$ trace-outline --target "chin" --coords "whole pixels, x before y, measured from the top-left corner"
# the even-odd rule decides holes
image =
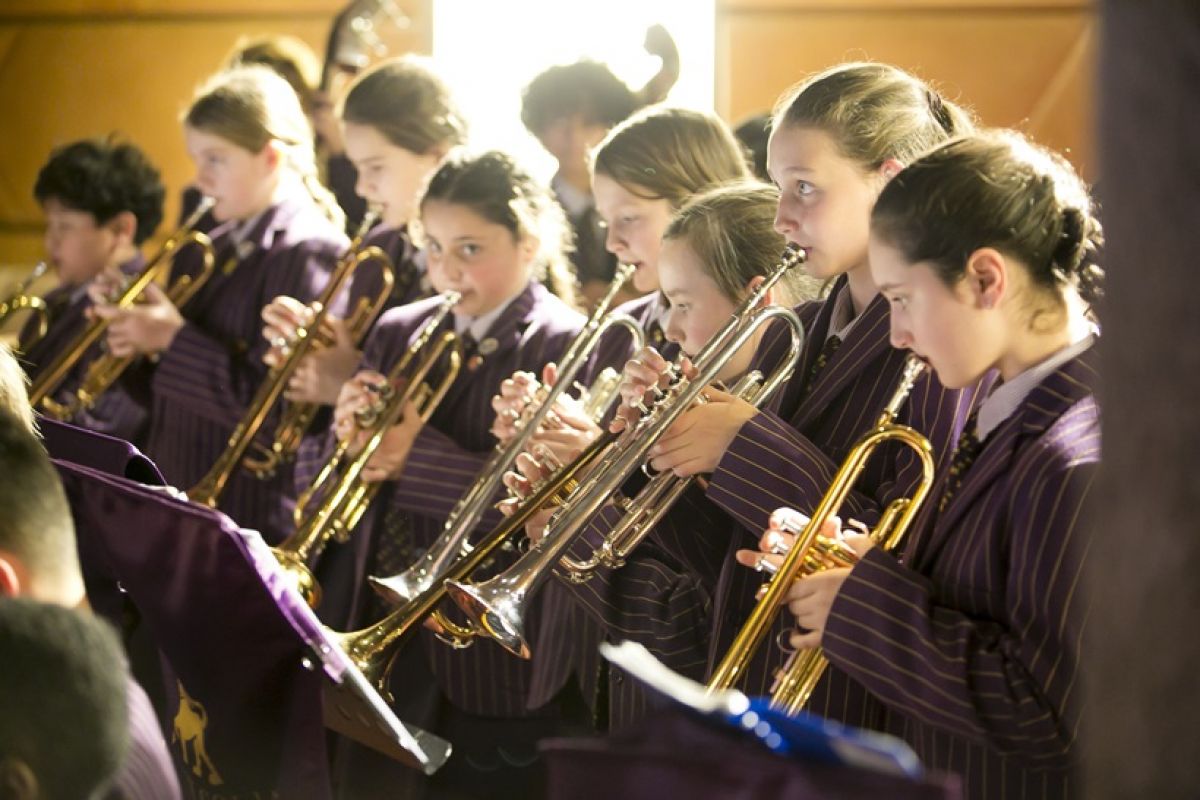
[[[636,268],[631,281],[633,288],[639,292],[644,294],[659,289],[655,276],[652,276],[648,267],[640,266]]]

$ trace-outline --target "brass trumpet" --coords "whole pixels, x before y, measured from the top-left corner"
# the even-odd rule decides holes
[[[364,297],[347,323],[356,341],[362,337],[389,297],[394,281],[393,265],[389,257],[378,246],[363,247],[363,240],[378,217],[377,211],[367,214],[346,253],[340,260],[318,299],[313,303],[314,317],[310,324],[298,328],[284,360],[269,371],[228,440],[225,450],[203,478],[186,494],[192,501],[215,508],[231,476],[241,462],[260,480],[272,476],[279,464],[293,458],[306,430],[319,409],[316,403],[287,403],[270,447],[262,447],[262,457],[257,459],[246,454],[302,361],[319,344],[319,333],[328,317],[331,304],[349,283],[358,267],[369,261],[379,262],[383,278],[381,289],[373,301]]]
[[[341,647],[365,676],[390,700],[387,689],[396,646],[427,616],[432,616],[445,626],[445,620],[433,610],[445,596],[447,584],[452,581],[465,581],[495,554],[497,549],[522,531],[529,520],[542,506],[552,502],[562,489],[587,472],[616,439],[614,434],[606,433],[597,439],[569,466],[545,484],[511,516],[474,546],[470,551],[449,565],[441,580],[434,582],[413,598],[401,604],[379,621],[361,630],[337,635]],[[468,641],[472,631],[468,630],[457,635],[466,635]]]
[[[95,318],[69,347],[65,348],[38,377],[30,388],[30,401],[36,407],[40,406],[48,416],[61,421],[70,419],[80,412],[94,407],[98,398],[116,382],[135,357],[116,357],[106,353],[92,361],[73,397],[64,403],[58,403],[50,397],[76,364],[107,331],[109,320]],[[169,300],[177,307],[185,305],[211,277],[215,268],[215,250],[207,234],[192,229],[215,203],[212,198],[204,197],[194,211],[175,233],[171,235],[138,275],[112,300],[112,304],[127,309],[136,303],[145,289],[154,281],[167,274],[178,251],[189,245],[199,246],[204,253],[201,271],[195,276],[181,276],[171,284],[166,293]]]
[[[460,580],[447,580],[447,591],[478,627],[515,654],[527,659],[532,655],[523,631],[526,603],[560,563],[574,580],[584,580],[583,574],[601,564],[617,566],[640,541],[691,481],[666,474],[651,481],[651,496],[643,492],[624,505],[627,515],[606,544],[589,562],[579,563],[563,558],[563,552],[603,506],[609,502],[632,473],[646,463],[648,451],[682,413],[702,399],[702,392],[760,327],[778,318],[789,326],[792,342],[787,356],[768,379],[754,372],[736,387],[743,398],[761,406],[787,381],[799,360],[803,336],[802,325],[793,310],[777,306],[757,308],[768,291],[789,270],[804,261],[805,253],[790,246],[780,261],[694,359],[695,378],[683,377],[678,359],[668,372],[673,383],[659,393],[648,413],[635,425],[627,426],[597,464],[551,517],[542,539],[505,572],[485,582],[471,585]],[[537,501],[537,494],[526,505]]]
[[[369,579],[378,592],[395,605],[413,599],[442,578],[452,562],[470,551],[468,539],[502,483],[502,479],[551,411],[557,398],[574,383],[574,378],[592,355],[604,335],[612,328],[624,328],[629,334],[635,349],[641,349],[645,337],[639,325],[627,314],[607,311],[615,297],[632,275],[635,268],[622,264],[604,296],[562,358],[555,383],[550,387],[541,386],[517,423],[518,432],[507,442],[498,444],[477,480],[458,502],[445,522],[443,531],[431,547],[406,571],[396,576]],[[585,392],[585,413],[598,422],[616,396],[620,385],[614,370],[605,370]],[[454,627],[446,620],[438,619],[449,631]],[[463,631],[454,644],[463,644]]]
[[[332,537],[345,541],[378,491],[379,483],[367,484],[360,480],[361,473],[382,442],[387,430],[400,421],[404,407],[411,399],[417,403],[422,420],[428,420],[457,376],[462,362],[462,348],[457,336],[449,330],[436,336],[436,330],[460,299],[460,293],[451,291],[442,294],[436,311],[423,325],[414,342],[388,374],[386,382],[377,390],[378,400],[356,416],[359,429],[370,434],[362,449],[350,456],[354,435],[340,441],[309,487],[297,500],[294,518],[298,530],[272,550],[281,565],[291,575],[302,595],[313,608],[320,602],[320,588],[308,567],[308,561],[318,555]],[[446,373],[436,388],[429,387],[424,380],[444,356],[446,360]]]
[[[4,325],[10,317],[21,311],[28,310],[38,318],[37,334],[25,345],[29,346],[46,335],[49,327],[49,310],[44,300],[40,297],[27,293],[29,288],[48,271],[48,262],[40,261],[28,275],[19,282],[8,297],[0,301],[0,328]]]
[[[767,636],[782,605],[787,591],[797,578],[833,566],[850,566],[858,560],[854,552],[840,543],[819,535],[826,522],[837,514],[875,448],[886,442],[896,441],[912,449],[922,463],[922,478],[910,497],[894,499],[887,507],[870,535],[873,541],[890,551],[899,545],[933,484],[935,466],[929,440],[910,427],[894,423],[896,416],[926,366],[920,359],[911,355],[905,364],[901,380],[874,427],[856,443],[835,475],[830,487],[801,531],[726,654],[708,681],[708,690],[712,692],[734,687],[742,677],[756,650]],[[772,706],[791,712],[799,711],[807,702],[827,664],[821,648],[795,652],[783,669],[772,691]]]

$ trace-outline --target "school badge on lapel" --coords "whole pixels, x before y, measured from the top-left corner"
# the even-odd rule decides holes
[[[482,364],[485,357],[495,352],[498,348],[498,343],[496,339],[492,337],[486,337],[477,344],[476,352],[467,359],[466,366],[467,370],[473,372],[477,370]]]

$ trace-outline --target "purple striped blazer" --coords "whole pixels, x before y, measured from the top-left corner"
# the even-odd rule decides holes
[[[737,564],[732,555],[739,548],[755,548],[772,510],[784,505],[810,512],[826,492],[837,469],[850,447],[873,425],[896,386],[907,354],[889,346],[889,305],[878,295],[861,313],[846,338],[810,387],[805,384],[826,338],[837,293],[849,290],[842,276],[827,299],[797,308],[807,333],[801,363],[774,410],[764,410],[741,428],[712,476],[706,497],[734,520],[735,524],[697,536],[676,536],[665,544],[702,576],[717,572],[709,662],[710,670],[721,659],[752,608],[763,576]],[[898,421],[912,426],[930,438],[936,458],[946,458],[963,425],[975,393],[947,390],[928,374],[915,385]],[[864,470],[841,515],[875,523],[881,507],[894,497],[907,495],[920,477],[919,464],[907,449],[891,444],[881,446]],[[870,726],[881,713],[865,692],[837,670],[829,670],[810,701],[810,711],[853,725]],[[773,644],[759,648],[741,687],[750,694],[766,694],[787,655]],[[781,614],[774,633],[781,634],[792,624]]]
[[[268,370],[261,358],[269,346],[261,334],[260,308],[281,294],[307,301],[314,299],[328,278],[330,268],[347,245],[344,235],[307,200],[289,199],[267,210],[234,253],[228,223],[213,230],[218,269],[206,286],[182,310],[186,322],[154,368],[151,378],[152,405],[151,428],[146,450],[170,483],[186,491],[203,477],[225,449],[229,437]],[[259,480],[243,470],[235,471],[218,505],[241,526],[258,529],[269,543],[278,542],[289,530],[295,488],[290,465],[283,465],[271,479]],[[172,272],[195,268],[177,262]]]
[[[1097,353],[1094,346],[1045,378],[988,438],[943,513],[931,502],[920,512],[902,562],[874,549],[851,572],[832,607],[823,643],[830,662],[854,677],[887,707],[887,729],[907,740],[929,767],[962,774],[966,796],[973,798],[1056,798],[1078,796],[1081,788],[1072,775],[1080,754],[1078,739],[1081,706],[1080,643],[1089,609],[1082,581],[1091,538],[1086,506],[1100,460]]]
[[[44,296],[50,315],[50,323],[45,337],[26,346],[35,331],[31,320],[21,332],[19,359],[31,381],[35,380],[50,363],[81,334],[88,323],[85,314],[91,303],[84,287],[57,287]],[[70,420],[72,424],[127,441],[139,446],[143,445],[148,425],[148,410],[119,382],[98,398],[94,408],[79,412]],[[70,370],[51,397],[60,402],[70,397],[80,384],[88,367],[102,352],[100,344],[95,344]],[[135,275],[145,267],[145,259],[139,255],[119,267],[126,275]]]
[[[331,576],[330,586],[350,586],[356,594],[346,617],[354,628],[366,622],[366,573],[387,513],[403,512],[410,520],[414,547],[419,554],[434,542],[453,507],[477,478],[493,449],[491,400],[501,381],[520,369],[540,374],[543,364],[558,359],[582,325],[583,318],[538,283],[531,283],[499,316],[484,339],[494,339],[497,347],[479,361],[471,356],[430,420],[417,436],[400,478],[387,484],[348,546],[330,545],[320,562],[340,563],[341,576]],[[422,628],[420,641],[443,693],[456,707],[474,714],[511,717],[525,716],[531,666],[492,642],[480,641],[464,651],[452,650]],[[433,298],[391,310],[377,324],[365,348],[364,367],[387,372],[406,350],[439,301]],[[497,510],[488,509],[476,529],[477,533],[492,529],[503,519]],[[496,558],[495,570],[512,563],[513,555],[503,553]],[[324,587],[331,569],[319,566],[318,574]],[[538,630],[535,612],[531,630]],[[452,322],[449,318],[442,324],[448,329]]]
[[[544,615],[537,640],[533,644],[533,676],[528,704],[531,709],[540,707],[551,701],[573,677],[596,716],[607,714],[610,727],[619,727],[645,712],[646,696],[640,685],[613,671],[607,671],[607,709],[599,709],[596,704],[601,692],[602,665],[598,650],[599,643],[605,639],[603,618],[575,599],[571,590],[557,581],[549,581],[542,590],[544,596],[540,601]],[[658,317],[660,296],[657,291],[620,305],[616,310],[628,314],[642,327],[647,344],[656,348],[668,358],[673,358],[678,351],[678,345],[667,341]],[[627,338],[615,332],[607,336],[589,367],[586,382],[590,382],[606,365],[620,371],[631,355]],[[668,555],[644,555],[646,569],[666,583],[678,566]],[[683,606],[693,606],[692,600],[683,600]]]

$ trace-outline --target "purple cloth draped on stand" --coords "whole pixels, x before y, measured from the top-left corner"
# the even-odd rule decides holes
[[[155,464],[136,447],[125,440],[43,417],[38,422],[46,449],[52,458],[88,467],[109,475],[127,478],[138,483],[150,485],[164,485],[165,481]]]

